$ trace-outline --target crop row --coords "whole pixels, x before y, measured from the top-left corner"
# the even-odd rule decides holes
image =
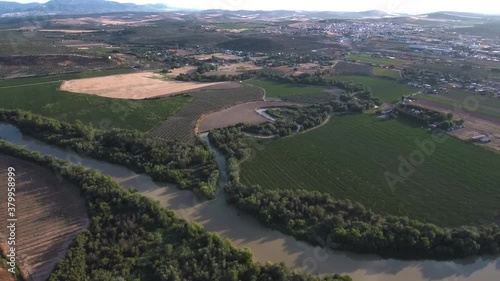
[[[17,171],[15,172],[16,176],[16,217],[19,222],[16,227],[16,253],[21,270],[26,280],[46,280],[59,259],[64,256],[67,248],[76,235],[88,226],[84,199],[80,197],[78,189],[67,181],[59,181],[55,174],[38,166],[9,156],[0,155],[0,168],[2,172],[0,179],[3,183],[7,183],[7,175],[6,171],[8,166],[15,166]],[[6,228],[7,211],[0,214],[2,229]],[[7,199],[0,203],[2,210],[7,210]],[[7,189],[5,188],[2,195],[6,195]]]
[[[97,69],[110,68],[114,66],[113,62],[106,58],[95,58],[83,56],[61,55],[50,56],[45,56],[4,56],[0,57],[0,68],[1,66],[0,79],[5,78],[19,76],[34,76],[55,74],[87,71],[91,69]]]
[[[155,137],[173,140],[179,140],[189,142],[194,141],[196,137],[194,132],[197,122],[202,115],[222,110],[223,109],[238,104],[262,99],[263,91],[257,87],[247,86],[234,89],[217,89],[202,90],[189,93],[195,100],[180,110],[173,116],[168,119],[158,127],[152,130],[149,134],[150,137]]]

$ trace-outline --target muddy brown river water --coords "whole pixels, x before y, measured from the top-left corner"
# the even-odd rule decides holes
[[[441,281],[493,281],[500,280],[500,258],[475,258],[466,260],[446,261],[421,260],[415,261],[385,259],[372,255],[362,255],[339,251],[326,250],[298,241],[291,237],[264,227],[251,217],[241,214],[233,207],[226,204],[222,190],[226,182],[226,159],[212,147],[216,155],[221,175],[219,182],[219,188],[216,199],[206,202],[199,202],[192,192],[177,189],[175,185],[158,183],[153,182],[149,176],[138,174],[124,167],[92,159],[88,157],[79,155],[73,151],[46,144],[32,138],[24,136],[16,127],[0,123],[0,137],[8,141],[45,155],[50,155],[97,170],[116,179],[124,188],[135,188],[142,194],[160,202],[162,206],[175,211],[178,216],[191,222],[195,222],[203,226],[206,230],[215,232],[229,240],[235,246],[241,248],[249,248],[254,255],[254,259],[259,262],[283,262],[294,269],[307,271],[314,274],[332,274],[336,273],[349,274],[355,281],[422,281],[426,280]],[[204,141],[209,142],[206,134],[201,136]]]

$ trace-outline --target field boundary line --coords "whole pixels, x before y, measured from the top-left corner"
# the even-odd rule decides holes
[[[263,88],[249,83],[245,81],[243,82],[242,83],[248,86],[255,87],[261,89],[263,91],[263,95],[262,99],[265,103],[267,100],[266,101],[267,96],[267,92],[266,89]],[[256,80],[253,78],[251,79],[249,80]]]
[[[4,89],[17,88],[21,87],[34,86],[48,84],[59,83],[63,81],[64,80],[56,80],[58,81],[53,81],[43,82],[28,84],[16,85],[0,87],[0,89]]]

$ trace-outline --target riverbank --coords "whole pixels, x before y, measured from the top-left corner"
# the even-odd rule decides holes
[[[355,280],[370,281],[399,281],[403,280],[422,281],[426,280],[441,281],[455,280],[460,281],[473,281],[494,280],[500,275],[500,258],[493,260],[488,260],[483,258],[455,261],[403,261],[391,259],[385,259],[372,255],[360,255],[337,251],[328,251],[296,240],[277,231],[267,229],[254,219],[248,216],[241,214],[234,208],[227,205],[221,190],[226,181],[225,164],[225,157],[216,151],[216,160],[222,172],[219,180],[217,198],[211,201],[199,202],[191,191],[177,189],[174,185],[154,183],[149,176],[137,174],[126,168],[78,155],[74,152],[49,145],[28,137],[23,136],[14,126],[0,124],[0,137],[15,144],[21,145],[31,150],[40,152],[44,155],[50,155],[95,169],[114,178],[125,188],[134,188],[144,195],[159,201],[161,205],[174,211],[179,217],[202,225],[206,230],[215,232],[228,239],[238,248],[249,248],[254,255],[255,261],[262,262],[270,261],[276,263],[283,262],[287,265],[296,269],[302,269],[315,274],[339,273],[348,274]]]

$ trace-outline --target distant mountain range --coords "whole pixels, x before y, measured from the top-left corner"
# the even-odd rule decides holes
[[[121,3],[105,0],[52,0],[43,4],[39,3],[19,4],[21,3],[0,1],[0,15],[5,14],[11,14],[15,15],[20,13],[25,14],[86,14],[99,13],[122,12],[158,12],[168,10],[168,7],[162,4],[155,4],[141,5]],[[351,19],[372,18],[405,17],[409,15],[397,14],[390,14],[383,11],[373,10],[360,12],[310,11],[290,11],[286,10],[266,11],[254,11],[242,10],[238,11],[218,10],[207,10],[205,11],[191,11],[194,13],[211,14],[221,14],[228,17],[235,16],[238,18],[242,17],[255,18],[266,18],[283,19],[287,18],[328,19]],[[419,15],[419,17],[425,17],[429,19],[444,20],[469,21],[483,19],[500,19],[500,16],[453,12],[437,12],[423,15]]]
[[[8,2],[0,1],[0,14],[15,13],[31,13],[54,14],[71,14],[100,13],[119,12],[156,11],[164,11],[169,8],[162,4],[157,4],[141,5],[121,3],[103,0],[52,0],[45,3],[36,3],[22,4],[14,2]]]
[[[342,19],[373,18],[378,18],[394,16],[385,12],[376,10],[365,11],[361,12],[346,12],[324,11],[301,11],[279,10],[270,11],[254,10],[239,10],[235,11],[221,10],[206,10],[201,13],[209,14],[213,14],[236,15],[242,17],[257,17],[261,18],[265,17],[272,18],[284,18],[303,17],[312,18],[329,19],[333,18]]]
[[[23,12],[27,10],[32,9],[38,6],[40,6],[40,3],[34,3],[24,4],[13,2],[5,2],[1,1],[0,4],[0,14],[13,13]]]

